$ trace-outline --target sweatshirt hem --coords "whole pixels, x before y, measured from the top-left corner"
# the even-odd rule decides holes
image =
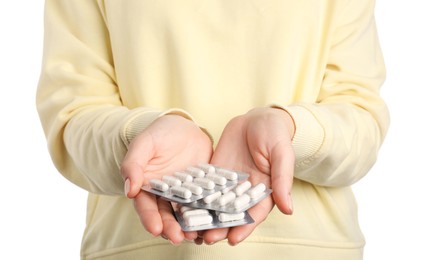
[[[362,250],[365,245],[365,242],[325,242],[308,240],[290,239],[280,239],[260,237],[255,237],[257,238],[247,240],[241,243],[245,245],[250,244],[261,244],[276,245],[285,247],[285,246],[293,248],[303,248],[298,250],[307,250],[304,248],[309,248],[329,250]],[[141,242],[114,248],[104,250],[97,252],[86,254],[81,254],[81,259],[84,260],[101,259],[105,257],[110,257],[114,255],[125,254],[134,251],[142,249],[148,247],[152,248],[155,247],[166,246],[170,246],[170,242],[159,240],[151,240],[149,241]],[[227,244],[223,241],[218,244]],[[183,242],[186,243],[192,243],[190,242]]]

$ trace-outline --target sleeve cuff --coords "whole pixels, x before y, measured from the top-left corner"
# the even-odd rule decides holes
[[[140,133],[145,129],[155,120],[160,117],[164,115],[178,115],[192,121],[197,124],[191,115],[182,109],[174,108],[162,111],[160,110],[151,110],[147,111],[143,110],[138,111],[136,110],[131,114],[123,128],[121,132],[121,137],[126,147],[128,147],[132,140]],[[199,126],[200,129],[213,141],[212,137],[207,130]]]
[[[295,133],[293,139],[293,148],[295,153],[296,159],[296,165],[300,165],[307,162],[312,159],[316,155],[323,143],[325,135],[324,129],[319,122],[312,112],[305,107],[298,105],[292,105],[282,108],[285,110],[291,115],[295,123]]]

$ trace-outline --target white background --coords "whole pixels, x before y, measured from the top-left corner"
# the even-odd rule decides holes
[[[56,171],[51,162],[35,108],[35,92],[40,69],[42,50],[43,0],[6,1],[2,0],[0,4],[0,110],[0,153],[1,166],[0,173],[0,240],[0,259],[79,259],[79,248],[84,225],[86,193],[66,180]],[[364,260],[381,259],[424,259],[424,210],[423,167],[424,131],[423,117],[424,73],[424,8],[421,0],[378,0],[376,12],[381,44],[384,51],[388,74],[382,93],[391,109],[391,127],[377,163],[367,176],[354,186],[360,210],[360,219],[367,241]]]

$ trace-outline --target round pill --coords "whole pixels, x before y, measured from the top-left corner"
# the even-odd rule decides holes
[[[235,221],[244,219],[245,215],[245,213],[243,212],[239,213],[234,213],[236,214],[227,213],[219,213],[218,218],[220,222],[224,222]]]
[[[216,172],[215,169],[215,167],[213,165],[205,163],[202,163],[198,165],[199,168],[203,170],[206,174],[212,174]]]
[[[186,170],[186,172],[195,178],[203,178],[205,176],[205,172],[201,169],[194,167],[188,167]]]
[[[213,220],[212,216],[209,214],[207,215],[198,215],[190,216],[184,219],[186,226],[199,226],[204,225],[211,224]]]
[[[247,193],[252,199],[255,199],[259,197],[263,194],[266,189],[266,188],[265,184],[261,183],[259,183],[249,190]]]
[[[184,182],[182,185],[182,187],[184,187],[191,191],[193,194],[197,195],[201,195],[203,192],[203,188],[199,186],[194,183],[190,182]]]
[[[177,186],[181,186],[182,182],[178,179],[175,177],[166,175],[162,177],[162,181],[163,181],[168,184],[168,185],[172,187]]]
[[[209,190],[214,189],[215,185],[215,184],[212,180],[205,178],[195,178],[193,182],[197,184],[203,188]]]
[[[183,214],[183,218],[186,218],[190,216],[199,215],[205,215],[209,214],[209,211],[206,209],[196,209],[192,210],[189,210],[184,212]]]
[[[223,206],[229,203],[235,199],[236,198],[236,194],[233,192],[231,191],[227,193],[222,195],[223,196],[219,197],[218,201],[220,206]]]
[[[168,190],[169,189],[169,185],[162,181],[157,179],[151,179],[149,182],[151,187],[156,190],[158,190],[164,192]]]
[[[211,180],[216,184],[221,186],[226,184],[227,183],[227,179],[224,177],[217,174],[207,174],[206,177],[207,178]]]
[[[203,198],[204,203],[209,204],[211,203],[220,197],[223,194],[219,191],[218,191],[214,193],[205,197],[206,198]]]
[[[247,194],[242,194],[242,195],[238,197],[234,200],[233,204],[236,209],[239,209],[247,205],[250,201],[250,196]]]
[[[246,181],[240,184],[236,187],[235,188],[234,190],[237,196],[239,196],[243,194],[245,192],[251,187],[251,183],[248,181]]]
[[[176,187],[171,187],[171,192],[172,194],[181,198],[187,199],[191,197],[192,196],[192,192],[186,188],[178,186],[174,186]]]
[[[236,172],[226,169],[221,168],[217,168],[216,171],[217,174],[222,176],[226,178],[228,180],[234,181],[238,179],[238,176]]]
[[[183,182],[191,182],[193,181],[193,177],[190,174],[182,172],[175,172],[174,175],[176,178]]]

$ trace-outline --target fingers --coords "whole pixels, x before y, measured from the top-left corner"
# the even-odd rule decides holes
[[[249,213],[251,217],[256,221],[251,224],[239,226],[228,228],[215,229],[209,230],[204,231],[202,237],[206,244],[211,245],[217,242],[227,239],[229,244],[233,246],[237,245],[244,240],[254,231],[257,226],[265,220],[269,213],[272,209],[274,204],[271,198],[268,197],[250,209],[249,208]]]
[[[171,204],[167,201],[158,198],[158,205],[159,213],[161,217],[163,226],[162,236],[169,240],[172,244],[177,245],[181,243],[185,239],[190,240],[194,240],[197,236],[197,232],[183,232],[179,224],[176,220],[173,214],[173,210]]]
[[[238,244],[244,240],[254,231],[256,227],[266,219],[268,215],[271,211],[274,205],[272,199],[268,197],[253,207],[248,211],[251,216],[255,221],[254,223],[246,225],[239,226],[231,228],[228,234],[227,238],[230,245],[234,246]]]
[[[172,244],[177,245],[183,242],[183,240],[195,241],[197,237],[197,232],[183,232],[180,225],[175,218],[173,214],[173,210],[171,204],[167,201],[157,198],[155,195],[142,191],[134,198],[134,206],[137,213],[144,228],[155,237],[160,235],[171,242]]]
[[[134,199],[134,206],[142,224],[146,230],[154,236],[158,236],[162,233],[163,229],[163,225],[157,202],[157,198],[152,194],[148,193],[142,190]]]
[[[295,158],[293,150],[291,145],[284,145],[276,144],[272,151],[270,160],[271,162],[271,182],[273,191],[272,195],[275,202],[280,211],[286,214],[291,215],[293,212],[293,205],[291,195],[291,191],[293,182],[294,170],[294,164]]]
[[[218,229],[212,229],[204,231],[203,236],[203,240],[205,243],[206,244],[211,245],[215,243],[226,239],[228,234],[229,230],[228,228],[220,228]]]

